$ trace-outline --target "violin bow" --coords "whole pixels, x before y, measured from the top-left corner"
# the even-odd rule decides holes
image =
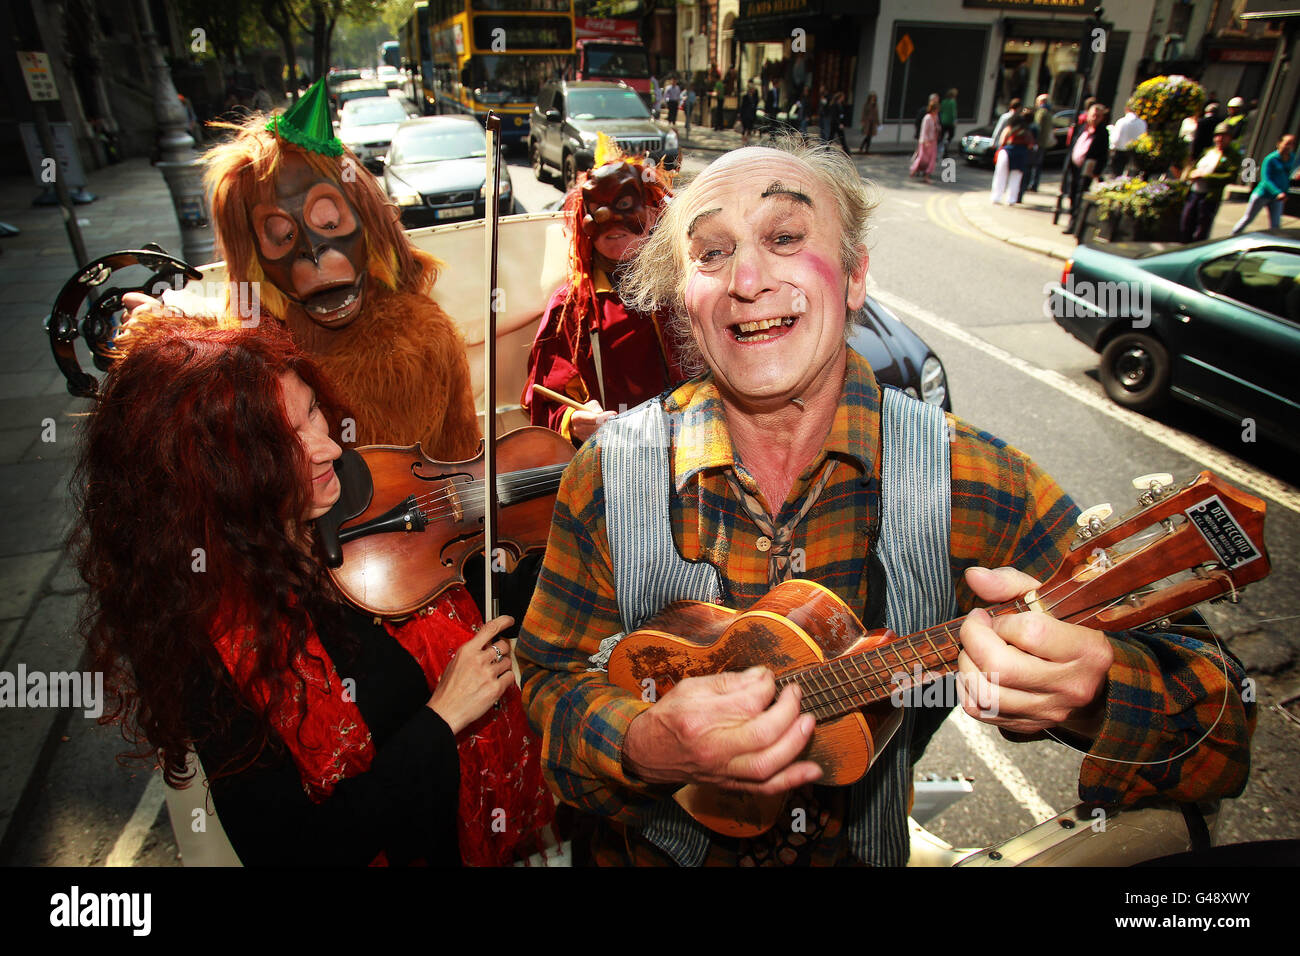
[[[494,567],[497,550],[496,525],[497,496],[495,455],[496,445],[495,397],[496,385],[497,231],[499,208],[501,119],[494,111],[489,111],[485,121],[486,140],[485,257],[487,272],[484,353],[484,463],[483,470],[485,499],[484,522],[484,548],[485,568],[484,613],[488,621],[499,615],[494,587]]]

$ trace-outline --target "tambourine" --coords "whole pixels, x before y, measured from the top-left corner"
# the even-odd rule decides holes
[[[115,252],[91,262],[74,275],[62,288],[46,323],[56,364],[67,380],[69,393],[79,397],[95,398],[98,391],[98,379],[81,368],[75,350],[75,341],[79,334],[90,349],[95,366],[106,371],[119,354],[114,341],[121,327],[124,294],[136,292],[158,297],[160,287],[175,287],[176,279],[199,280],[203,274],[184,261],[167,253],[158,244],[148,243],[142,249]],[[116,273],[138,265],[150,270],[151,276],[143,283],[126,287],[107,285]],[[77,319],[83,305],[87,305],[84,317]]]

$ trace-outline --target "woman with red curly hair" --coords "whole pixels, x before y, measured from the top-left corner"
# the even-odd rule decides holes
[[[608,162],[598,154],[597,165],[564,199],[566,227],[571,237],[570,281],[554,293],[542,318],[530,354],[522,402],[529,409],[531,424],[547,426],[580,446],[605,420],[658,394],[687,378],[663,317],[626,309],[617,290],[625,265],[653,227],[670,193],[668,174],[657,166],[617,156]],[[541,385],[586,407],[579,411],[533,391],[533,385]],[[602,141],[601,155],[610,147]]]
[[[92,590],[82,618],[94,669],[105,672],[111,700],[106,719],[119,720],[140,757],[157,761],[169,786],[185,786],[189,750],[199,753],[225,831],[245,864],[506,863],[549,821],[552,803],[541,782],[536,743],[528,734],[512,677],[509,644],[496,636],[513,622],[501,617],[483,626],[473,602],[460,589],[401,626],[379,625],[339,603],[312,552],[312,523],[339,498],[337,431],[343,410],[315,366],[276,328],[218,330],[181,320],[133,332],[126,356],[111,369],[87,429],[76,481],[82,520],[74,537],[81,574]],[[507,807],[504,834],[492,811]]]

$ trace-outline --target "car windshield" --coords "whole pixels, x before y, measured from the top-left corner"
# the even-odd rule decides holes
[[[645,51],[634,47],[614,46],[594,46],[588,45],[585,49],[587,73],[593,76],[604,76],[622,78],[645,78],[651,76]]]
[[[426,163],[454,159],[486,156],[485,136],[482,129],[475,124],[457,122],[452,127],[441,124],[434,126],[419,125],[399,131],[392,145],[390,161],[392,165]]]
[[[567,101],[568,117],[575,119],[649,119],[649,113],[638,95],[632,90],[579,89],[569,91]]]
[[[569,62],[570,57],[546,54],[516,55],[478,55],[471,57],[463,72],[462,81],[472,92],[473,98],[480,103],[497,104],[513,102],[533,104],[542,85],[562,73]]]
[[[380,99],[376,97],[355,100],[346,104],[341,114],[340,123],[342,127],[364,126],[402,122],[407,118],[405,110],[399,102],[391,98]]]

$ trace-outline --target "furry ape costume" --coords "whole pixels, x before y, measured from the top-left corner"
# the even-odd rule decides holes
[[[429,295],[441,263],[412,246],[376,181],[332,133],[322,83],[318,83],[295,107],[267,123],[261,118],[238,129],[234,138],[207,152],[205,181],[212,198],[212,214],[232,283],[257,283],[262,318],[284,323],[300,346],[309,351],[347,403],[356,421],[355,444],[411,444],[420,440],[426,453],[437,460],[458,460],[474,456],[479,438],[464,342],[457,328]]]

